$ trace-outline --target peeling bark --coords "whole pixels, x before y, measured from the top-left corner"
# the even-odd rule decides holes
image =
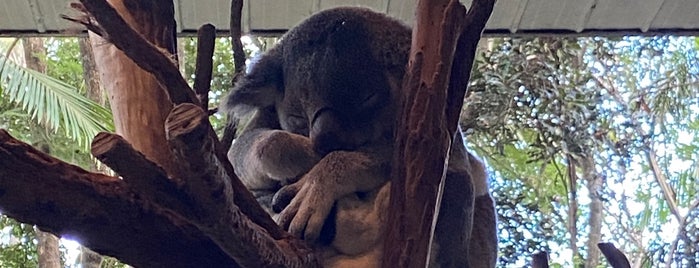
[[[493,9],[494,1],[488,0],[474,1],[469,13],[458,1],[437,0],[433,1],[418,1],[408,70],[403,82],[403,94],[400,99],[394,152],[389,216],[383,262],[383,267],[425,267],[428,258],[441,196],[449,147],[456,129],[478,42],[483,29]]]

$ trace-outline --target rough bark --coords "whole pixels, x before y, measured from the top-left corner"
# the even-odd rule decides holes
[[[86,37],[79,37],[78,41],[80,52],[81,61],[83,69],[83,78],[84,78],[87,90],[87,97],[103,106],[107,104],[107,100],[101,87],[97,66],[89,37],[85,36]]]
[[[395,148],[393,163],[390,205],[387,237],[384,249],[383,267],[424,267],[428,258],[437,214],[440,203],[448,152],[453,134],[455,133],[478,42],[483,29],[492,11],[494,1],[486,0],[474,1],[469,13],[458,1],[418,1],[416,15],[416,25],[413,29],[413,38],[407,74],[403,82],[403,93],[400,103],[397,122]]]
[[[206,24],[199,28],[197,42],[197,52],[195,70],[195,78],[193,88],[195,92],[202,109],[208,110],[208,94],[210,90],[210,86],[212,77],[213,61],[213,57],[216,34],[214,26],[210,24]]]
[[[577,186],[578,181],[576,161],[570,153],[567,157],[568,166],[567,170],[568,178],[568,201],[567,226],[568,232],[570,236],[570,245],[572,253],[571,259],[571,263],[574,263],[576,258],[579,254],[579,250],[577,245],[578,239],[577,227],[578,213]]]
[[[37,242],[38,264],[38,268],[61,268],[61,261],[59,247],[59,238],[54,235],[50,233],[37,230],[36,233]]]
[[[79,262],[82,268],[100,268],[102,263],[103,257],[99,254],[86,247],[82,246],[81,248],[80,246],[80,253]]]

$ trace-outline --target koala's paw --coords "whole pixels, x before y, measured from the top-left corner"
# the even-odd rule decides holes
[[[314,244],[318,239],[326,219],[330,213],[335,202],[335,198],[331,191],[323,187],[311,178],[304,177],[300,181],[295,183],[299,185],[298,192],[285,209],[276,218],[279,225],[293,235]]]

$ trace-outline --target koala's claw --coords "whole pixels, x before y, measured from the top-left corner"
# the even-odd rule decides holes
[[[279,213],[283,211],[290,203],[299,191],[301,183],[292,183],[294,184],[287,185],[283,187],[275,193],[271,201],[271,206],[274,213]]]

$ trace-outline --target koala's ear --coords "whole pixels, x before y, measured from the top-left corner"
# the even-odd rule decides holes
[[[283,98],[283,71],[282,67],[283,61],[280,49],[272,49],[262,56],[257,61],[253,63],[250,70],[244,77],[239,80],[229,94],[225,97],[221,103],[220,111],[240,117],[248,113],[257,108],[269,107],[274,105],[278,99]]]

